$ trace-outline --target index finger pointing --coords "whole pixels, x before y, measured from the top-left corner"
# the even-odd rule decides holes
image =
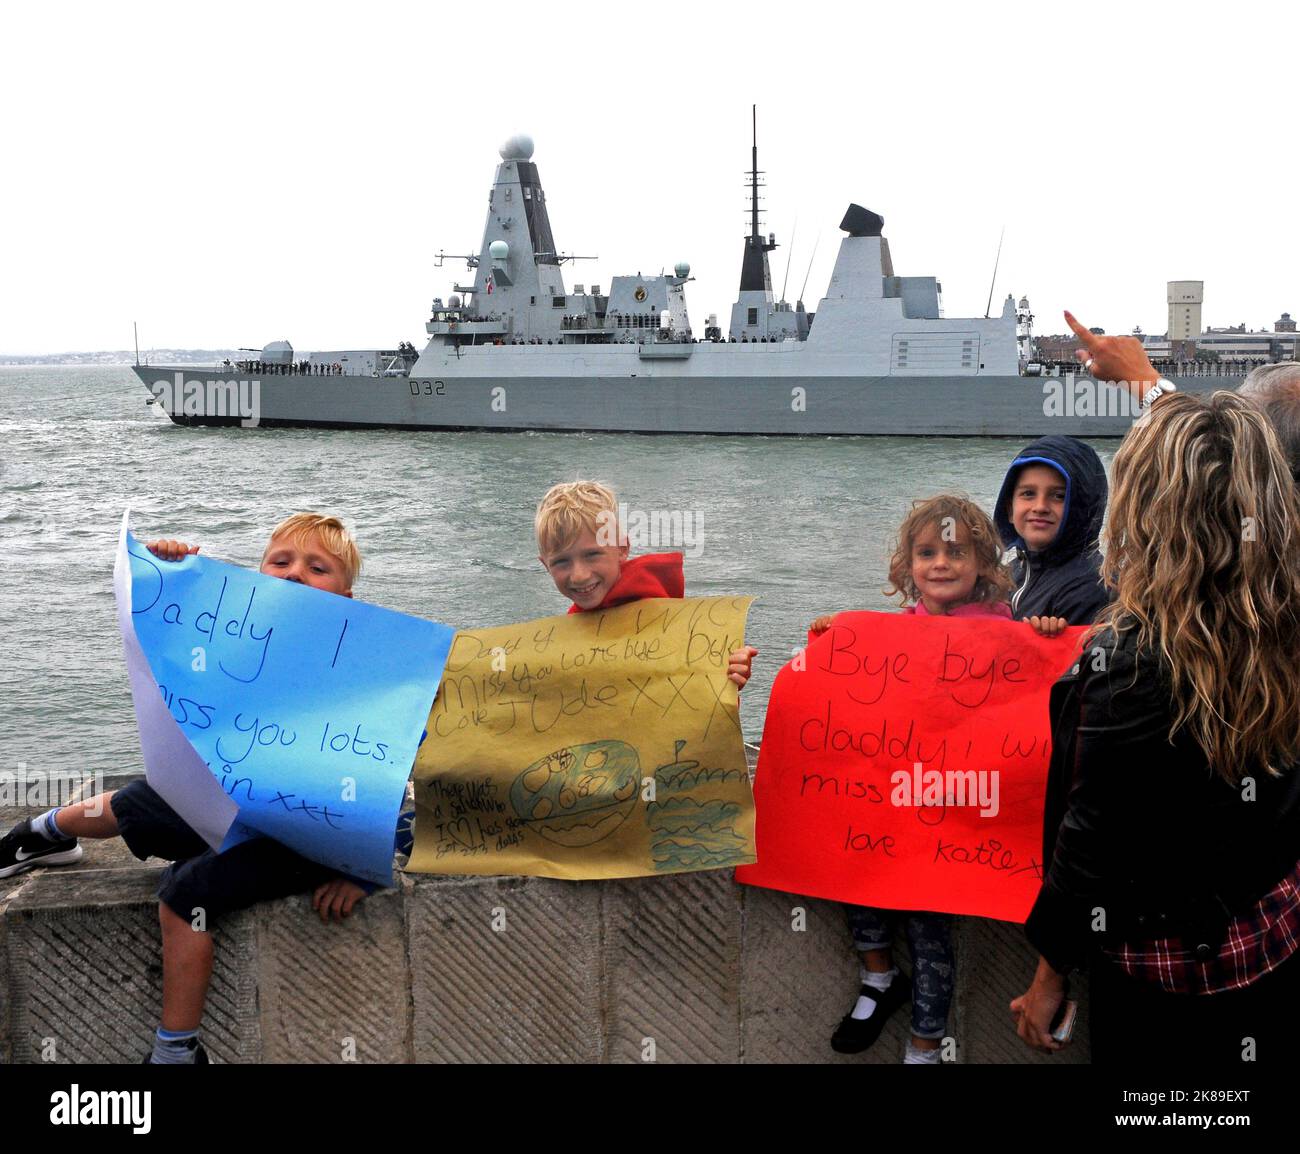
[[[1082,325],[1072,313],[1067,310],[1063,313],[1067,322],[1075,334],[1091,352],[1095,346],[1095,335]]]

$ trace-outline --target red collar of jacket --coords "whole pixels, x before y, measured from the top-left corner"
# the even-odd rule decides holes
[[[646,598],[683,598],[684,594],[683,553],[661,553],[643,555],[627,559],[622,564],[619,577],[597,609],[604,609]],[[583,612],[575,602],[569,606],[569,613]]]

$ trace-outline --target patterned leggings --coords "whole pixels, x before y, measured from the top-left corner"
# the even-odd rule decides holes
[[[862,952],[892,947],[898,918],[905,917],[905,929],[913,964],[912,1033],[920,1039],[938,1039],[944,1037],[954,988],[955,964],[951,941],[951,915],[918,911],[894,911],[845,904],[845,908],[855,948]]]

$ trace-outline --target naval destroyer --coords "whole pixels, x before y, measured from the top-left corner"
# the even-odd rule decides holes
[[[1008,296],[999,314],[982,318],[945,318],[936,277],[896,275],[881,216],[852,203],[839,224],[843,235],[828,287],[813,312],[774,297],[768,259],[776,238],[759,230],[757,144],[752,151],[750,229],[744,241],[739,290],[725,335],[712,317],[702,333],[693,329],[684,299],[691,268],[680,262],[669,276],[615,275],[608,288],[566,285],[530,137],[516,135],[500,149],[480,250],[463,257],[474,280],[433,301],[424,348],[322,352],[298,359],[288,342],[273,342],[255,358],[209,369],[138,364],[135,369],[157,405],[178,424],[792,435],[1123,435],[1134,419],[1127,394],[1085,379],[1028,375],[1027,303]],[[1240,378],[1173,377],[1181,387],[1199,391],[1234,386]]]

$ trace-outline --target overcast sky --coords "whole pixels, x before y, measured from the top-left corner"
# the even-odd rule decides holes
[[[1269,327],[1283,310],[1299,315],[1294,62],[1300,19],[1287,4],[953,2],[851,6],[839,3],[624,3],[294,4],[6,4],[3,15],[0,354],[128,348],[136,319],[143,347],[240,347],[288,338],[299,351],[422,344],[430,299],[467,277],[462,261],[434,268],[434,253],[478,251],[498,146],[514,132],[531,134],[559,249],[600,258],[564,266],[568,285],[692,263],[688,302],[697,333],[711,311],[726,325],[740,276],[751,103],[758,102],[764,221],[781,246],[770,256],[778,295],[792,255],[788,294],[814,308],[830,277],[844,208],[854,200],[883,215],[897,273],[939,277],[947,317],[984,315],[1001,226],[1007,227],[993,301],[1028,294],[1042,333],[1063,331],[1062,307],[1109,331],[1164,332],[1166,280],[1205,280],[1205,323]]]

